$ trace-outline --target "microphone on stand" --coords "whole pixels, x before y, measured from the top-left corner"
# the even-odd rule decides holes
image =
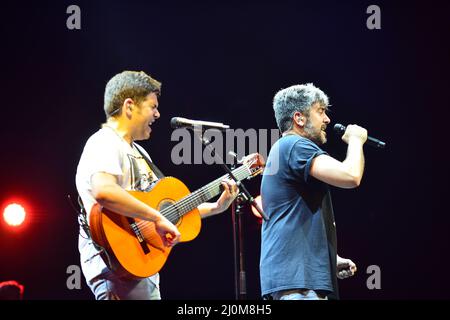
[[[196,120],[192,120],[180,117],[173,117],[170,122],[170,124],[173,129],[180,128],[196,129],[201,127],[204,129],[210,129],[225,130],[230,128],[229,126],[222,123],[204,121]]]
[[[386,146],[385,142],[381,141],[378,139],[368,136],[367,139],[367,144],[380,149],[384,148]],[[334,125],[334,130],[339,134],[344,134],[346,129],[346,127],[341,124],[338,123]]]

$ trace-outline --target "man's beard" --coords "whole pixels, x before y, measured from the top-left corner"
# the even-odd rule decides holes
[[[307,120],[304,127],[304,130],[306,134],[308,139],[309,139],[318,145],[321,145],[327,142],[326,136],[323,136],[322,133],[322,127],[319,129],[318,130],[314,128],[309,120]]]

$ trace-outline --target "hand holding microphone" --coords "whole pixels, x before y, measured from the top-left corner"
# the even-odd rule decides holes
[[[367,140],[367,144],[380,149],[385,147],[386,143],[374,138],[367,135],[367,130],[357,125],[349,125],[346,127],[338,123],[334,125],[334,130],[339,134],[343,134],[342,140],[348,144],[350,139],[355,138],[359,139],[364,144]]]
[[[360,141],[363,145],[367,140],[367,136],[368,137],[366,129],[357,125],[348,125],[345,130],[345,132],[343,136],[342,135],[342,140],[348,144],[351,138],[352,139],[356,139]]]

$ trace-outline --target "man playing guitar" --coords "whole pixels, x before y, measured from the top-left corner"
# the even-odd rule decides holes
[[[143,72],[125,71],[111,78],[105,87],[104,108],[107,120],[100,130],[93,134],[87,141],[77,168],[76,179],[76,186],[86,213],[90,228],[80,228],[79,247],[82,270],[88,284],[97,300],[124,299],[160,299],[159,280],[159,273],[142,276],[139,272],[123,272],[126,268],[119,267],[113,262],[122,258],[114,255],[116,246],[125,253],[134,249],[121,248],[121,243],[125,242],[124,237],[113,237],[112,232],[121,231],[127,235],[134,230],[132,247],[143,251],[142,256],[146,260],[150,253],[164,252],[163,259],[167,258],[167,254],[174,245],[183,238],[176,225],[179,220],[173,219],[172,211],[167,215],[162,214],[158,209],[140,200],[131,192],[138,192],[142,194],[151,190],[162,175],[143,148],[137,145],[135,141],[149,139],[152,130],[151,126],[160,116],[158,100],[162,84]],[[206,202],[198,205],[195,209],[202,218],[217,214],[226,210],[238,194],[238,188],[235,182],[229,179],[223,179],[220,183],[224,189],[221,195],[215,203]],[[146,237],[144,229],[152,229],[154,247],[148,245],[140,237]],[[100,226],[100,231],[91,228],[94,222]],[[145,223],[145,228],[138,229]],[[162,264],[154,269],[159,270]],[[106,241],[99,245],[102,239]]]

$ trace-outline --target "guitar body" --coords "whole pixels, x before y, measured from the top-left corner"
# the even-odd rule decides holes
[[[91,211],[89,223],[93,240],[106,250],[101,252],[102,257],[107,265],[109,264],[119,276],[129,278],[144,278],[159,272],[167,260],[172,248],[164,246],[159,235],[155,230],[154,222],[126,217],[101,207],[99,204],[95,204]],[[176,207],[172,206],[176,201],[190,194],[189,189],[178,179],[171,177],[167,177],[158,181],[150,192],[128,191],[132,196],[159,211],[171,206],[170,216],[165,216],[176,225],[181,234],[180,243],[192,240],[199,234],[201,227],[201,218],[198,208],[186,213],[179,213]]]

